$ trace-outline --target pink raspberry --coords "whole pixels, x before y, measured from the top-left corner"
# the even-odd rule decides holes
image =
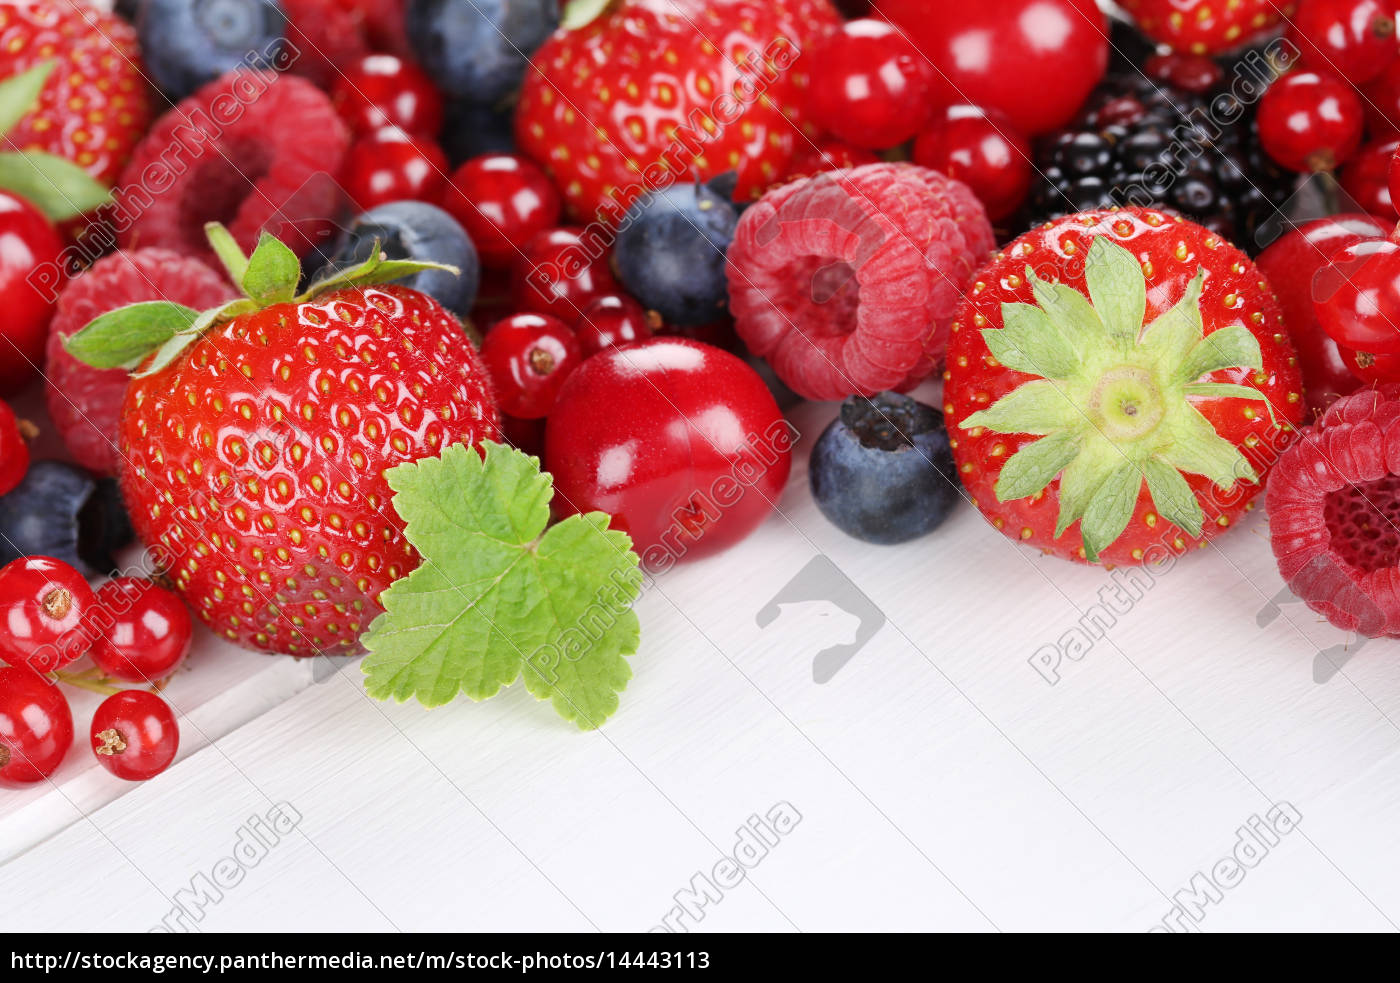
[[[952,318],[966,286],[995,246],[994,234],[981,204],[963,183],[914,165],[881,163],[817,175],[772,190],[743,214],[728,254],[730,301],[738,333],[753,353],[767,359],[785,384],[808,399],[835,400],[856,393],[870,395],[889,388],[909,388],[934,372],[943,358]]]
[[[124,369],[98,370],[79,361],[64,351],[63,341],[98,316],[127,304],[166,299],[201,311],[235,298],[236,292],[222,276],[199,261],[164,249],[145,249],[132,252],[117,252],[105,257],[70,282],[59,297],[47,340],[46,395],[50,415],[70,452],[78,463],[99,474],[116,475],[118,459],[116,445],[119,413],[129,376]]]
[[[1267,492],[1273,550],[1283,577],[1294,594],[1337,627],[1371,637],[1400,637],[1400,385],[1392,384],[1362,390],[1339,399],[1282,457],[1270,476]]]

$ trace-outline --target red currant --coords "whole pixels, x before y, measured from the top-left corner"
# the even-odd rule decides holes
[[[387,126],[394,126],[421,138],[436,139],[443,126],[444,100],[426,72],[412,62],[387,54],[371,54],[349,65],[337,78],[332,88],[332,100],[338,113],[356,135],[365,135]]]
[[[95,606],[95,593],[80,573],[66,563],[46,557],[28,557],[11,561],[0,572],[0,656],[13,666],[26,666],[36,672],[50,672],[63,668],[83,655],[91,645],[89,630],[83,620]]]
[[[0,666],[0,787],[19,788],[44,780],[56,771],[72,744],[74,735],[72,715],[67,700],[57,686],[27,669]]]
[[[96,592],[97,605],[93,621],[100,628],[90,653],[93,662],[109,677],[128,682],[149,683],[165,678],[183,662],[191,649],[193,628],[189,611],[177,595],[144,578],[117,578],[102,585]]]
[[[882,20],[862,19],[846,22],[839,30],[811,47],[810,55],[816,68],[807,91],[808,108],[814,124],[849,144],[871,150],[881,150],[901,144],[915,135],[927,117],[933,80],[931,66],[899,29]]]
[[[1400,132],[1400,59],[1390,65],[1379,77],[1361,89],[1367,131],[1377,139]]]
[[[1335,253],[1317,273],[1313,283],[1314,310],[1322,327],[1341,347],[1376,354],[1400,354],[1400,245],[1387,239],[1370,239],[1347,246]]]
[[[453,174],[444,199],[444,206],[461,224],[475,243],[483,265],[505,270],[516,260],[521,250],[536,234],[556,226],[562,213],[562,199],[547,174],[537,165],[524,157],[508,154],[489,154],[469,160]]]
[[[528,242],[513,264],[511,297],[515,310],[549,315],[571,325],[590,302],[600,296],[621,290],[610,268],[608,250],[600,247],[595,237],[585,236],[583,228],[564,227],[539,233]]]
[[[1352,84],[1365,83],[1377,77],[1395,61],[1400,48],[1396,45],[1394,11],[1379,0],[1307,0],[1300,5],[1289,24],[1285,38],[1299,50],[1301,64],[1309,69],[1336,74]]]
[[[146,690],[126,690],[107,698],[95,712],[90,731],[91,745],[99,763],[118,778],[131,781],[145,781],[165,771],[174,760],[179,747],[179,730],[173,711],[164,699]]]
[[[1030,190],[1033,174],[1029,146],[1002,113],[967,105],[955,105],[942,110],[931,125],[918,136],[912,149],[915,163],[941,172],[967,184],[982,202],[993,222],[1011,215],[1021,206]]]
[[[1391,164],[1400,145],[1400,140],[1392,138],[1388,140],[1372,142],[1364,146],[1342,171],[1340,177],[1341,186],[1357,205],[1366,212],[1393,221],[1398,217],[1391,191],[1389,177]]]
[[[1340,351],[1343,362],[1356,378],[1365,383],[1386,383],[1400,381],[1400,354],[1374,354],[1359,352],[1343,347]]]
[[[1363,109],[1360,99],[1352,87],[1336,77],[1308,71],[1301,71],[1280,78],[1271,85],[1259,101],[1257,123],[1260,144],[1272,159],[1285,168],[1301,172],[1330,170],[1344,163],[1353,156],[1360,143],[1363,125]]]
[[[0,251],[0,307],[5,315],[0,320],[0,397],[11,395],[37,375],[43,365],[48,326],[62,281],[64,265],[61,258],[65,243],[41,212],[21,198],[0,190],[0,241],[5,245]]]
[[[553,317],[536,314],[519,314],[497,323],[487,333],[481,347],[481,357],[492,379],[500,408],[505,414],[524,419],[537,419],[548,415],[565,381],[583,359],[578,342],[568,325]]]
[[[7,494],[22,481],[28,469],[30,456],[22,425],[8,404],[0,399],[0,496]]]
[[[437,204],[441,201],[446,184],[448,163],[444,152],[433,142],[412,136],[397,127],[384,127],[358,139],[352,147],[342,174],[342,185],[359,210],[365,211],[393,201],[414,200]]]
[[[1393,206],[1400,202],[1400,148],[1398,146],[1387,167],[1387,179],[1391,202]]]
[[[807,177],[833,170],[845,170],[877,162],[881,159],[874,153],[837,140],[823,139],[815,145],[804,145],[794,157],[788,169],[786,179],[791,180],[800,177]]]
[[[585,309],[575,326],[575,333],[584,357],[651,337],[655,319],[635,300],[625,295],[605,295],[594,300]]]

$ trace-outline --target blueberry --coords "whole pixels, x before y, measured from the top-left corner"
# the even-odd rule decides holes
[[[468,160],[486,154],[517,152],[514,134],[514,113],[512,108],[501,109],[489,106],[482,106],[461,100],[453,100],[447,104],[440,145],[455,168]]]
[[[872,398],[851,397],[842,404],[840,416],[827,427],[812,450],[809,473],[810,485],[817,506],[834,525],[857,539],[883,545],[903,543],[931,532],[946,520],[961,496],[943,416],[938,410],[902,395],[884,392]]]
[[[135,25],[146,0],[116,0],[113,11],[129,23]]]
[[[742,201],[738,200],[737,195],[739,176],[738,172],[731,170],[718,175],[705,183],[705,187],[730,203],[738,215],[742,215],[744,211],[754,203],[752,199]]]
[[[560,24],[559,6],[556,0],[409,0],[406,15],[408,37],[420,63],[447,94],[479,104],[495,104],[521,87],[530,56]]]
[[[114,480],[98,480],[74,465],[54,460],[34,461],[21,484],[0,500],[0,567],[23,556],[45,556],[65,561],[89,576],[111,573],[116,567],[113,554],[135,538]]]
[[[728,200],[703,185],[686,184],[647,194],[633,204],[624,218],[613,253],[619,280],[645,307],[657,311],[667,323],[679,326],[706,324],[725,315],[728,303],[725,257],[735,231],[738,213]]]
[[[480,264],[474,245],[459,223],[445,211],[430,204],[413,201],[399,201],[379,206],[357,217],[335,251],[327,268],[346,269],[369,259],[375,242],[390,259],[405,259],[434,262],[457,267],[461,275],[435,270],[424,271],[400,281],[403,285],[430,295],[445,307],[465,318],[475,302],[480,282]]]
[[[139,5],[138,30],[143,59],[158,84],[173,101],[183,99],[205,83],[245,64],[278,65],[284,51],[287,19],[278,0],[145,0]]]

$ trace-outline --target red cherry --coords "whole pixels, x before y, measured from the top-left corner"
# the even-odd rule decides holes
[[[575,333],[584,357],[609,349],[651,337],[657,318],[646,311],[636,300],[624,295],[606,295],[593,300],[584,311],[575,326]]]
[[[365,135],[387,126],[394,126],[421,138],[436,139],[442,129],[444,116],[444,99],[428,75],[417,65],[393,55],[372,53],[350,64],[337,78],[332,88],[332,101],[339,116],[356,135]]]
[[[934,105],[969,103],[1003,111],[1020,133],[1031,138],[1063,127],[1075,114],[1108,68],[1108,20],[1094,0],[983,0],[974,4],[962,0],[877,0],[876,11],[896,24],[934,65]]]
[[[1342,347],[1374,354],[1400,354],[1400,245],[1387,239],[1368,239],[1345,247],[1333,254],[1317,273],[1313,282],[1313,299],[1316,315],[1324,330]]]
[[[928,115],[933,80],[931,66],[899,29],[882,20],[860,19],[844,23],[839,30],[811,46],[810,53],[815,69],[806,94],[809,113],[814,124],[853,146],[871,150],[882,150],[905,142],[917,132]]]
[[[835,140],[823,139],[815,145],[805,144],[794,157],[784,180],[806,177],[833,170],[843,170],[878,162],[880,158],[872,152]]]
[[[58,294],[66,279],[61,255],[65,247],[60,235],[42,214],[25,200],[0,190],[0,311],[0,397],[11,395],[37,375],[43,365],[48,326]]]
[[[146,690],[127,690],[109,697],[100,705],[94,715],[90,730],[91,745],[99,763],[116,777],[131,781],[145,781],[165,771],[174,760],[179,747],[179,730],[171,707],[160,697]]]
[[[782,492],[790,470],[791,431],[763,380],[739,358],[702,343],[678,338],[654,338],[623,348],[602,352],[586,360],[564,386],[546,428],[546,467],[554,476],[561,506],[567,513],[605,510],[614,516],[614,526],[629,533],[648,570],[657,575],[678,561],[717,553],[746,537],[768,516]]]
[[[15,560],[0,570],[0,657],[13,666],[25,666],[36,672],[50,672],[63,668],[83,655],[91,645],[91,635],[84,620],[96,603],[95,594],[81,573],[62,561],[44,557],[28,557]]]
[[[1271,85],[1259,101],[1257,124],[1261,146],[1272,159],[1285,168],[1301,172],[1330,170],[1344,163],[1353,156],[1360,143],[1363,125],[1363,111],[1360,99],[1352,87],[1335,77],[1302,70],[1281,78]]]
[[[1369,215],[1349,214],[1315,220],[1284,234],[1257,257],[1257,264],[1274,289],[1281,306],[1285,325],[1298,353],[1307,406],[1315,414],[1319,414],[1338,398],[1357,389],[1359,382],[1348,369],[1336,343],[1319,325],[1313,303],[1313,281],[1315,275],[1333,253],[1344,247],[1367,239],[1385,237],[1388,226]]]
[[[415,200],[436,204],[440,202],[447,180],[448,162],[442,150],[433,142],[414,137],[396,127],[384,127],[356,141],[352,147],[342,174],[342,182],[346,192],[362,212],[392,201]]]
[[[1359,352],[1346,348],[1340,348],[1341,359],[1359,382],[1374,384],[1400,381],[1400,354],[1374,354]]]
[[[1398,218],[1391,191],[1389,177],[1391,165],[1397,151],[1400,147],[1400,139],[1393,139],[1373,142],[1364,146],[1342,171],[1340,177],[1341,186],[1357,205],[1366,212],[1394,221]]]
[[[74,734],[72,716],[68,702],[58,687],[28,669],[0,666],[0,787],[15,789],[25,787],[50,777],[58,768],[72,744]]]
[[[609,250],[598,242],[598,237],[584,235],[584,230],[576,227],[563,227],[539,233],[528,242],[513,264],[511,294],[513,305],[517,311],[547,314],[569,324],[577,320],[588,303],[604,294],[620,292],[621,288],[612,274],[608,261]]]
[[[1371,136],[1377,139],[1400,132],[1400,59],[1390,65],[1378,78],[1364,86],[1361,90],[1367,129]]]
[[[1393,10],[1379,0],[1308,0],[1300,4],[1289,25],[1285,38],[1298,49],[1301,64],[1307,68],[1336,75],[1353,84],[1365,83],[1377,77],[1395,61],[1400,51],[1395,38],[1396,28]]]
[[[481,356],[491,377],[500,408],[505,414],[524,419],[534,419],[549,415],[561,387],[583,358],[577,339],[567,325],[553,317],[536,314],[519,314],[497,323],[487,333],[481,347]]]
[[[1022,205],[1031,187],[1033,173],[1029,145],[1014,129],[1003,113],[966,105],[948,106],[915,141],[912,155],[916,164],[939,171],[968,185],[981,201],[993,222],[1008,217]]]
[[[8,404],[0,399],[0,496],[7,494],[21,482],[28,470],[30,455],[21,424]]]
[[[132,683],[151,683],[165,678],[183,662],[191,649],[193,628],[189,611],[177,595],[145,579],[127,577],[115,579],[102,585],[96,593],[97,606],[93,620],[100,628],[90,653],[94,663],[109,677]]]
[[[1144,72],[1149,78],[1188,92],[1203,94],[1213,91],[1224,79],[1224,71],[1218,62],[1206,56],[1180,52],[1171,52],[1150,57],[1144,65]]]
[[[443,198],[443,207],[459,221],[474,243],[484,265],[505,270],[518,258],[522,248],[537,234],[558,224],[562,211],[562,199],[547,174],[537,165],[524,157],[508,154],[488,154],[468,161],[452,175],[449,187]]]

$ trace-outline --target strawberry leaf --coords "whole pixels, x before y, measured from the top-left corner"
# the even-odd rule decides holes
[[[983,427],[1001,433],[1018,433],[1043,435],[1066,429],[1080,429],[1087,426],[1087,419],[1083,410],[1055,383],[1042,379],[1026,383],[1004,396],[988,409],[972,414],[963,421],[962,428]]]
[[[1257,339],[1243,324],[1233,324],[1200,338],[1185,358],[1178,376],[1179,382],[1190,382],[1217,370],[1238,367],[1257,369],[1262,368],[1262,353]]]
[[[0,137],[7,133],[26,115],[34,109],[41,91],[57,65],[56,60],[49,59],[22,73],[0,82]]]
[[[267,232],[263,232],[257,246],[249,259],[239,282],[247,297],[261,306],[290,302],[295,296],[300,276],[300,264],[295,252]]]
[[[1166,519],[1194,537],[1199,537],[1202,531],[1204,517],[1199,501],[1181,473],[1157,458],[1152,458],[1144,465],[1144,474],[1156,511]]]
[[[450,446],[441,457],[402,465],[388,472],[394,507],[406,523],[406,536],[424,559],[420,566],[381,595],[385,613],[375,620],[362,641],[369,653],[362,665],[369,694],[377,699],[416,700],[429,707],[445,704],[461,693],[476,701],[488,698],[524,675],[527,690],[583,729],[597,728],[614,710],[632,671],[625,657],[636,652],[641,632],[631,605],[641,590],[642,574],[628,535],[608,528],[610,517],[602,513],[573,516],[547,529],[553,480],[539,469],[539,461],[507,446],[486,442],[483,455],[464,445]]]
[[[997,480],[996,493],[999,500],[1003,502],[1027,497],[1044,489],[1080,452],[1080,437],[1078,433],[1060,432],[1040,439],[1023,447],[1007,461]]]
[[[30,202],[54,222],[64,221],[87,213],[110,201],[110,191],[79,166],[63,158],[36,150],[0,153],[0,186],[16,193]]]
[[[1134,341],[1141,332],[1146,306],[1146,285],[1142,267],[1132,253],[1103,235],[1093,240],[1086,260],[1085,277],[1092,303],[1110,334],[1124,341]]]
[[[1091,562],[1097,562],[1099,552],[1118,538],[1123,532],[1132,516],[1143,482],[1143,474],[1136,463],[1123,460],[1104,480],[1089,503],[1081,520],[1081,530],[1086,557]]]
[[[99,316],[64,342],[66,350],[80,361],[99,369],[134,368],[150,354],[178,335],[189,330],[199,317],[199,313],[188,307],[165,301],[154,301],[125,306]]]
[[[609,6],[612,0],[569,0],[564,9],[561,22],[561,28],[568,30],[574,30],[585,26],[597,19]]]
[[[983,330],[983,337],[992,353],[1003,365],[1016,370],[1050,379],[1063,379],[1075,369],[1078,359],[1072,346],[1051,322],[1046,313],[1034,305],[1019,303],[1003,303],[1002,308],[1003,328]]]

